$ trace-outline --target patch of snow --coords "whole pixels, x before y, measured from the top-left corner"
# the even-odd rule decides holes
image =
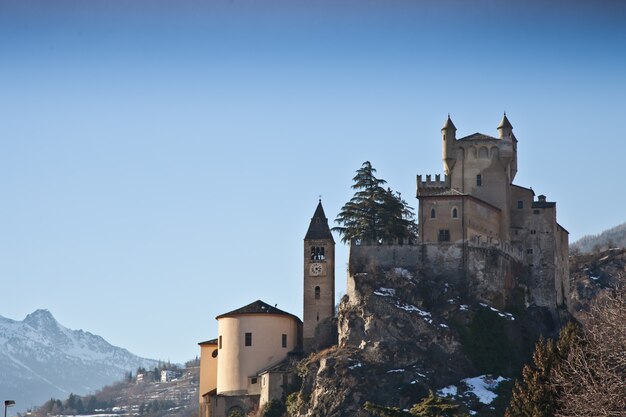
[[[395,369],[387,371],[387,373],[392,373],[405,372],[405,369]]]
[[[497,313],[499,316],[511,321],[515,320],[514,316],[510,313],[505,312],[501,312],[501,311],[495,308],[484,303],[478,303],[483,307],[488,308],[492,311]]]
[[[376,295],[386,297],[390,297],[395,296],[395,289],[382,287],[375,291],[374,290],[374,295]]]
[[[455,302],[455,300],[453,299],[449,299],[447,300],[449,304],[454,304]]]
[[[355,369],[363,366],[362,363],[358,362],[357,363],[348,367],[348,368],[352,370],[353,369]]]
[[[599,261],[603,261],[609,258],[608,254],[607,256],[605,256],[599,259]]]
[[[468,307],[470,306],[463,304],[459,306],[459,309],[462,311],[466,311],[470,308]]]
[[[449,328],[449,326],[445,324],[442,323],[438,325],[441,327],[444,328]]]
[[[396,302],[396,307],[397,307],[406,311],[411,312],[417,312],[427,323],[432,324],[433,321],[429,312],[422,310],[415,306],[410,304],[406,304],[399,301]]]
[[[471,410],[468,411],[470,415],[476,415],[477,413],[477,411]]]
[[[478,399],[478,401],[484,404],[490,404],[498,396],[491,390],[495,390],[501,382],[508,380],[508,378],[501,377],[501,376],[495,379],[487,375],[483,375],[476,377],[463,379],[462,382],[468,386],[468,392],[472,392]]]
[[[451,385],[438,390],[437,393],[438,395],[446,397],[453,397],[457,395],[458,390],[457,386],[453,385]]]
[[[589,278],[592,280],[597,280],[601,277],[597,276],[590,276]]]

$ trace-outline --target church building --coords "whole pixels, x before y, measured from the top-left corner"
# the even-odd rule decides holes
[[[260,409],[269,401],[283,397],[292,377],[290,371],[291,359],[301,359],[304,347],[307,353],[331,342],[336,338],[335,309],[334,264],[335,244],[320,200],[317,206],[304,239],[304,323],[296,316],[272,306],[260,300],[216,317],[218,324],[218,338],[199,343],[200,351],[199,417],[226,417],[238,410],[244,416],[251,410]]]

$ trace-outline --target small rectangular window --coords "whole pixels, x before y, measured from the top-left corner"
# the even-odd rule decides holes
[[[476,177],[476,185],[478,186],[482,186],[482,175],[480,174],[479,173]]]
[[[258,381],[256,377],[252,377],[251,380],[251,384],[257,384]]]
[[[450,241],[450,234],[449,230],[445,229],[441,229],[443,230],[439,230],[438,239],[439,242],[446,242]]]
[[[527,254],[533,254],[533,249],[527,249]]]
[[[252,346],[252,333],[245,333],[245,346]]]
[[[518,200],[517,203],[517,208],[519,209],[523,209],[523,202],[522,200]]]
[[[285,348],[287,347],[287,334],[282,334],[282,347]]]
[[[219,343],[217,344],[219,344],[218,348],[221,349],[222,349],[222,337],[220,334],[219,339]]]

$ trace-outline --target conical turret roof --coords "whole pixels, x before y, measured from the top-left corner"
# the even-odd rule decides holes
[[[321,239],[330,239],[334,241],[328,224],[328,220],[325,215],[322,204],[320,199],[314,214],[312,218],[307,232],[304,239],[306,240]]]
[[[504,113],[503,117],[499,125],[498,125],[497,129],[501,129],[505,128],[509,129],[513,129],[513,127],[508,119],[506,115],[506,113]]]
[[[448,117],[441,130],[445,130],[452,129],[456,130],[456,128],[452,121],[450,117],[450,115],[448,115]]]

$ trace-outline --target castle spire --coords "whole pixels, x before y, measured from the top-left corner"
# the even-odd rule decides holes
[[[443,126],[441,130],[448,130],[452,129],[452,130],[456,131],[456,128],[451,119],[450,115],[449,113],[446,121]]]
[[[322,204],[320,198],[317,207],[312,218],[307,232],[304,239],[306,240],[317,239],[333,239],[328,223],[328,219],[326,218]]]
[[[505,111],[503,117],[498,126],[497,129],[499,133],[499,138],[506,138],[511,136],[513,127],[508,119],[506,115]]]
[[[448,117],[441,130],[442,134],[442,159],[444,167],[444,173],[449,176],[456,162],[456,152],[455,148],[456,136],[456,130],[457,130],[450,117],[448,113]]]

